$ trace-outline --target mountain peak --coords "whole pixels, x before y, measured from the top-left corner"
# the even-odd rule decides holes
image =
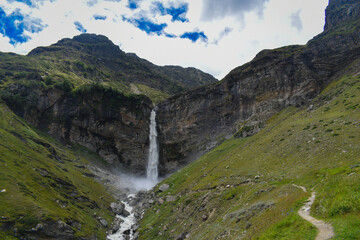
[[[95,44],[104,43],[112,45],[114,45],[112,41],[110,39],[103,35],[91,34],[86,33],[73,37],[73,39],[72,40],[83,43],[90,44]]]
[[[104,57],[118,57],[124,55],[125,53],[107,37],[102,35],[92,34],[86,34],[88,33],[76,36],[71,39],[69,38],[65,38],[52,45],[48,47],[39,47],[31,51],[28,55],[32,56],[35,55],[40,55],[45,54],[51,52],[58,52],[65,49],[72,49],[93,55]]]

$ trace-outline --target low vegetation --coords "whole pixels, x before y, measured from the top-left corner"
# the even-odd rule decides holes
[[[141,223],[140,239],[171,239],[187,235],[194,239],[207,239],[210,235],[215,239],[314,239],[318,231],[313,226],[298,216],[297,211],[309,195],[292,184],[302,185],[317,192],[317,197],[311,212],[312,216],[332,223],[335,230],[335,239],[359,239],[360,233],[360,174],[360,120],[360,76],[345,76],[332,84],[315,99],[310,108],[288,108],[272,117],[261,132],[251,137],[230,139],[212,151],[168,178],[163,182],[170,185],[170,189],[164,192],[154,189],[159,199],[146,213]],[[175,197],[176,201],[166,201],[168,195]]]
[[[106,230],[99,221],[99,216],[111,223],[113,215],[109,209],[109,205],[114,199],[107,191],[104,186],[95,181],[94,176],[86,167],[90,158],[86,159],[48,137],[44,134],[36,131],[13,113],[6,105],[0,102],[0,218],[0,239],[10,239],[14,236],[21,237],[28,236],[40,229],[42,225],[63,224],[65,230],[72,232],[75,237],[86,237],[95,236],[99,239],[105,239]],[[64,233],[58,233],[60,237]]]

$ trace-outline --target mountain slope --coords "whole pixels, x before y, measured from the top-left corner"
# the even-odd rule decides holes
[[[303,46],[288,46],[271,50],[263,50],[250,62],[231,71],[221,82],[197,88],[182,94],[175,95],[160,103],[157,118],[159,128],[160,150],[160,165],[162,173],[172,172],[194,160],[237,132],[242,129],[240,134],[244,136],[253,135],[263,127],[266,120],[274,114],[283,109],[290,106],[301,106],[309,104],[309,101],[319,94],[345,67],[360,56],[360,3],[356,1],[349,1],[331,0],[327,13],[327,26],[323,33],[315,37]]]
[[[170,95],[184,91],[197,86],[216,82],[217,80],[210,75],[193,68],[184,68],[176,66],[166,67],[157,66],[146,60],[140,58],[133,54],[127,54],[122,51],[107,38],[104,36],[92,34],[83,34],[70,39],[62,39],[59,42],[48,47],[40,47],[33,50],[28,54],[29,57],[44,61],[53,64],[56,70],[63,69],[64,72],[76,73],[76,81],[83,82],[101,82],[117,88],[124,92],[131,92],[130,84],[139,84],[144,85]]]
[[[0,102],[0,186],[1,190],[0,197],[0,239],[74,239],[105,239],[107,227],[102,226],[98,218],[104,219],[110,223],[115,215],[109,209],[110,204],[114,199],[105,187],[96,181],[93,174],[85,167],[92,162],[77,154],[46,136],[39,133],[18,117],[4,104]]]
[[[360,69],[359,60],[346,69],[348,74],[336,80],[311,102],[311,108],[288,107],[268,120],[265,127],[258,133],[253,136],[245,138],[232,138],[188,166],[171,176],[163,182],[171,187],[163,193],[157,187],[155,199],[160,199],[146,213],[141,223],[140,239],[184,239],[186,235],[191,239],[224,239],[315,239],[316,229],[297,215],[297,211],[309,195],[292,184],[302,185],[319,193],[310,214],[332,223],[335,229],[335,239],[360,239],[360,207],[359,203],[360,183],[360,121],[360,77],[358,73]]]

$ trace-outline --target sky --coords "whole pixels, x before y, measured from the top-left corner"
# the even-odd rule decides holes
[[[322,32],[325,21],[325,9],[329,0],[0,0],[0,51],[24,54],[39,46],[48,46],[64,38],[71,38],[82,33],[92,33],[105,35],[125,52],[131,52],[158,65],[179,65],[185,67],[196,67],[221,79],[234,68],[252,60],[258,52],[264,49],[270,49],[295,44],[304,44],[313,37]]]

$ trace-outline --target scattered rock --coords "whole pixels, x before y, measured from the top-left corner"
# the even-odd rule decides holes
[[[164,200],[161,198],[159,198],[158,201],[161,205],[162,204],[164,203]]]
[[[68,204],[66,201],[64,201],[57,199],[56,202],[61,208],[66,208]]]
[[[167,202],[172,202],[176,201],[176,196],[167,196],[166,199]]]
[[[60,228],[64,228],[68,225],[66,223],[60,220],[56,223],[58,223],[58,227]]]
[[[169,189],[169,185],[167,184],[162,184],[159,188],[160,191],[163,192],[168,190]]]
[[[139,232],[137,232],[133,235],[133,239],[135,240],[138,239],[139,235]]]
[[[42,169],[36,169],[37,172],[43,177],[49,177],[50,176],[48,171],[46,169],[40,168]]]
[[[140,213],[136,212],[134,212],[134,216],[136,219],[140,219],[141,215]]]
[[[127,217],[131,214],[126,210],[124,209],[121,214],[121,216],[126,217]]]
[[[74,221],[76,222],[71,223],[71,225],[72,227],[78,229],[76,230],[81,230],[82,225],[78,222]]]
[[[104,219],[100,217],[98,219],[101,225],[106,228],[107,226],[108,228],[108,222]]]
[[[133,233],[134,232],[136,232],[140,227],[140,225],[136,224],[132,226]]]
[[[6,192],[6,189],[2,189],[1,192],[2,193]]]
[[[202,215],[203,222],[204,220],[205,222],[208,218],[208,216],[204,214],[205,215]]]
[[[120,215],[122,214],[125,208],[125,205],[122,203],[118,203],[120,204],[113,202],[110,205],[110,207],[113,213]]]
[[[149,204],[153,204],[154,202],[155,201],[151,199],[149,200],[148,201]]]
[[[83,175],[90,178],[95,178],[96,176],[94,174],[85,172],[82,172]]]
[[[120,218],[116,218],[114,221],[112,228],[111,227],[112,234],[114,234],[120,229],[121,225],[124,221],[124,220]]]
[[[44,224],[40,223],[39,223],[35,226],[37,227],[32,228],[31,231],[40,231],[44,228]]]
[[[350,165],[351,170],[352,169],[360,167],[360,164],[356,164],[354,165]]]
[[[76,167],[81,169],[85,169],[85,166],[81,165],[73,165]]]
[[[131,231],[132,230],[128,229],[124,231],[123,234],[128,235],[130,235]]]
[[[184,240],[186,237],[188,233],[182,233],[175,239],[178,240]]]
[[[261,176],[257,175],[256,174],[255,179],[259,179],[260,177]]]
[[[226,214],[223,218],[224,220],[231,219],[236,219],[236,222],[245,221],[249,220],[251,217],[275,205],[274,203],[270,202],[259,202],[251,206]]]

